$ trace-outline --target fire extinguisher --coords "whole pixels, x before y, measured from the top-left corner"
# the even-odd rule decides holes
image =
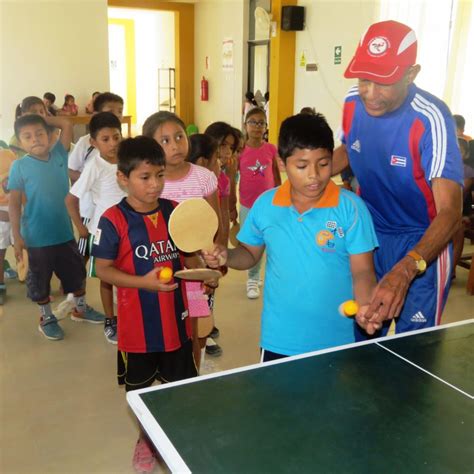
[[[203,75],[201,82],[201,101],[208,101],[209,99],[209,84]]]

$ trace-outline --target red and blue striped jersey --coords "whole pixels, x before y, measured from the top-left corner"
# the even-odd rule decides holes
[[[177,203],[164,199],[158,199],[158,208],[148,213],[138,213],[123,199],[120,203],[108,209],[101,217],[92,247],[92,255],[97,258],[114,260],[114,266],[123,272],[133,275],[145,275],[155,267],[164,266],[171,268],[175,272],[182,269],[184,264],[183,254],[179,251],[168,233],[168,223],[169,217]],[[179,284],[178,288],[171,292],[152,292],[142,289],[118,287],[118,349],[127,352],[145,353],[150,352],[167,352],[179,349],[191,336],[191,326],[188,314],[188,305],[184,285]]]
[[[456,137],[454,121],[448,108],[443,101],[411,84],[406,100],[398,109],[379,117],[370,116],[366,111],[358,92],[357,86],[351,88],[345,100],[343,115],[343,134],[342,141],[346,147],[351,167],[360,184],[360,194],[370,210],[377,231],[393,233],[410,232],[424,232],[436,215],[436,210],[432,190],[432,178],[443,178],[451,180],[462,185],[463,181],[462,163]]]

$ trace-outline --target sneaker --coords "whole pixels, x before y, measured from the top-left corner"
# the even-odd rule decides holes
[[[87,305],[84,313],[80,313],[75,307],[71,314],[71,320],[78,322],[88,322],[94,324],[103,324],[105,319],[105,315],[95,310],[91,307]]]
[[[258,280],[249,279],[248,281],[247,279],[247,297],[250,299],[255,299],[259,298],[260,294],[260,290],[258,284]]]
[[[75,306],[73,293],[69,293],[66,299],[59,304],[54,311],[54,315],[55,314],[57,319],[60,320],[64,319],[70,314],[71,314]]]
[[[207,355],[216,357],[221,355],[223,351],[221,347],[211,339],[209,337],[206,343],[206,347],[205,351]]]
[[[114,318],[110,318],[111,320],[109,324],[106,317],[106,323],[104,326],[104,334],[108,342],[112,344],[117,344],[117,319],[115,316]]]
[[[263,287],[264,281],[261,277],[258,281],[258,286],[259,288]]]
[[[58,324],[57,319],[54,315],[51,315],[47,317],[42,317],[39,324],[38,329],[47,339],[54,340],[62,340],[64,337],[64,333],[62,329]]]
[[[14,279],[18,277],[18,273],[12,268],[8,268],[4,270],[4,278],[7,279]]]
[[[139,438],[135,447],[133,458],[133,467],[137,473],[148,473],[153,471],[156,465],[157,461],[153,451],[150,446],[148,441],[143,438]]]
[[[215,339],[219,337],[220,333],[219,329],[218,328],[214,326],[208,337]]]

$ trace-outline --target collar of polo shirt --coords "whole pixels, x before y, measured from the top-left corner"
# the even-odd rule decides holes
[[[339,201],[340,189],[332,180],[330,180],[322,196],[317,202],[313,204],[312,208],[325,208],[338,206]],[[291,185],[288,179],[277,189],[272,202],[274,206],[288,207],[292,206],[291,195]]]

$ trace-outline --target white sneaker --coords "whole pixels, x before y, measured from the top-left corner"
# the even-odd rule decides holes
[[[53,312],[57,319],[60,320],[64,319],[71,313],[75,306],[73,293],[69,293],[64,301],[61,302]]]
[[[258,280],[254,280],[250,279],[248,280],[247,281],[247,297],[250,299],[255,299],[259,298],[260,294],[260,288],[259,290]]]
[[[258,284],[259,288],[263,287],[264,281],[261,277],[258,281]]]

